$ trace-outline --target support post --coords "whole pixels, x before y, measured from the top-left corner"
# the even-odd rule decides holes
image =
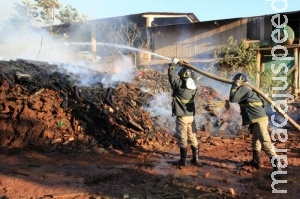
[[[151,27],[152,25],[153,20],[154,22],[154,17],[147,17],[146,20],[146,27]]]
[[[298,54],[299,56],[299,50],[298,48],[294,48],[294,63],[295,67],[294,76],[294,91],[293,91],[296,98],[298,98],[299,86],[299,59]]]
[[[258,50],[257,57],[257,65],[256,67],[257,71],[256,80],[256,84],[257,88],[260,88],[260,82],[261,68],[261,54]]]
[[[93,25],[91,31],[91,45],[92,57],[92,61],[95,62],[96,62],[97,59],[96,58],[97,54],[96,56],[97,49],[97,47],[96,43],[97,45],[96,36],[96,27],[97,26]]]

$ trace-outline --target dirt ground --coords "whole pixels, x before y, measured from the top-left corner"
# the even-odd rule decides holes
[[[198,133],[199,146],[200,150],[199,165],[189,165],[182,167],[177,167],[171,164],[179,159],[179,151],[175,138],[167,131],[153,123],[150,127],[150,117],[146,112],[138,108],[138,103],[144,95],[133,85],[124,85],[106,93],[112,93],[116,111],[119,106],[126,115],[131,112],[131,127],[119,124],[111,104],[101,102],[93,108],[97,110],[92,113],[92,103],[84,104],[85,100],[77,101],[73,100],[73,112],[68,108],[60,107],[66,95],[45,86],[41,89],[33,87],[42,82],[46,82],[44,77],[37,83],[38,77],[25,81],[15,81],[9,76],[14,73],[4,70],[6,65],[11,71],[15,64],[23,74],[29,71],[25,67],[22,72],[23,62],[4,62],[0,64],[2,71],[0,78],[0,160],[0,199],[42,199],[51,198],[74,199],[127,198],[134,199],[146,199],[221,198],[261,199],[276,198],[299,198],[300,192],[300,163],[299,154],[300,150],[299,133],[292,128],[288,128],[288,140],[284,142],[275,142],[275,147],[283,150],[277,154],[287,156],[288,166],[282,170],[288,173],[281,175],[283,182],[272,187],[272,180],[270,176],[272,169],[268,158],[262,151],[261,160],[262,167],[259,171],[247,166],[243,166],[243,162],[251,159],[252,155],[251,146],[251,135],[246,132],[230,134],[226,133],[212,135],[199,128]],[[217,99],[216,95],[211,88],[200,85],[197,98],[199,103],[208,102]],[[237,112],[228,110],[230,116],[225,117],[219,116],[224,124],[228,124],[229,132],[236,132],[236,122]],[[147,136],[141,137],[133,144],[134,135],[142,135],[142,131],[132,130],[132,126],[145,130]],[[167,78],[151,74],[150,77],[165,86],[169,85],[164,82]],[[147,86],[152,84],[145,74],[139,76],[138,81],[142,82],[144,77]],[[31,69],[36,73],[41,70],[36,65],[30,64]],[[272,193],[275,189],[288,192],[286,193]],[[55,78],[48,80],[52,82],[61,77],[56,74]],[[57,80],[53,87],[64,84]],[[121,93],[125,98],[127,93],[131,100],[120,97]],[[188,154],[188,160],[192,159],[190,148]],[[293,114],[297,113],[297,107],[293,107]],[[69,101],[74,95],[69,91]],[[204,109],[196,110],[204,115]],[[107,121],[101,114],[110,117]],[[150,135],[146,127],[153,130]],[[132,121],[140,119],[138,124]],[[164,87],[158,84],[159,90]],[[164,81],[157,81],[161,77]],[[30,88],[37,89],[30,92]],[[94,96],[99,96],[97,92]]]
[[[282,178],[288,182],[274,186],[279,190],[286,190],[288,193],[272,193],[272,180],[266,177],[272,171],[267,157],[263,154],[261,160],[263,167],[258,171],[246,166],[242,166],[242,162],[251,159],[250,142],[251,137],[239,138],[200,138],[200,166],[189,165],[179,168],[170,164],[179,158],[177,150],[166,147],[154,149],[132,149],[131,152],[125,153],[113,149],[102,154],[86,153],[42,153],[38,151],[18,150],[1,150],[0,158],[2,159],[0,166],[0,198],[68,198],[72,199],[79,198],[85,199],[98,198],[197,198],[299,198],[300,190],[299,177],[299,168],[300,164],[299,155],[299,137],[297,132],[289,132],[290,138],[285,144],[278,143],[277,147],[287,148],[288,166],[284,169],[288,173]],[[189,149],[189,159],[191,154]]]

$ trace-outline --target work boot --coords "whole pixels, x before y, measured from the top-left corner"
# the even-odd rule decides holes
[[[198,159],[199,153],[198,147],[196,147],[192,145],[191,147],[192,151],[192,158],[190,162],[193,164],[197,164],[198,163]]]
[[[272,157],[270,157],[271,164],[273,168],[273,171],[281,171],[281,169],[279,165],[278,159],[276,158],[275,157],[274,162],[275,166],[272,165]]]
[[[174,163],[173,164],[173,165],[180,166],[185,166],[186,164],[187,150],[187,148],[180,148],[180,160]]]
[[[243,164],[248,165],[249,165],[257,169],[261,168],[260,167],[260,152],[256,150],[253,150],[252,156],[252,160],[250,161],[248,161]]]

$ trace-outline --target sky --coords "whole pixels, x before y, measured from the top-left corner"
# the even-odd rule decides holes
[[[283,12],[298,11],[300,10],[300,0],[57,0],[63,5],[71,5],[79,11],[79,13],[86,15],[89,20],[121,16],[141,13],[146,12],[169,12],[190,13],[194,13],[197,18],[201,21],[208,21],[221,19],[245,17],[258,16]],[[0,6],[3,8],[0,14],[0,19],[3,20],[7,19],[9,15],[13,12],[13,6],[14,2],[22,2],[22,0],[0,0]],[[278,9],[277,12],[274,8]]]
[[[71,5],[81,13],[87,15],[91,19],[96,19],[121,16],[124,15],[136,14],[146,12],[173,12],[194,13],[200,21],[207,21],[220,19],[256,16],[277,13],[279,13],[272,8],[272,5],[285,11],[286,12],[300,10],[300,0],[274,0],[270,1],[262,0],[58,0],[64,5]]]

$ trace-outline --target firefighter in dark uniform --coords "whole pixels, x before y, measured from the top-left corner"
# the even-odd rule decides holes
[[[182,67],[182,69],[176,75],[176,64],[183,66],[184,60],[173,59],[173,63],[169,64],[168,73],[169,81],[171,86],[173,90],[172,97],[172,115],[176,117],[176,136],[178,141],[178,145],[180,149],[180,160],[174,165],[182,166],[186,165],[187,152],[188,144],[191,143],[192,154],[192,158],[190,162],[193,164],[198,164],[198,153],[199,153],[196,127],[194,119],[195,111],[195,104],[194,100],[197,89],[195,81],[193,72],[186,67]]]
[[[270,135],[268,131],[268,124],[269,120],[264,107],[264,102],[260,96],[247,85],[248,80],[246,75],[243,73],[237,73],[233,78],[233,84],[230,91],[229,101],[233,103],[238,103],[240,107],[241,116],[242,116],[243,125],[249,125],[250,132],[252,135],[252,148],[253,156],[251,161],[244,163],[250,165],[258,169],[260,168],[260,153],[261,149],[267,154],[271,161],[271,164],[273,168],[273,171],[281,171],[278,161],[276,153],[271,141]]]

